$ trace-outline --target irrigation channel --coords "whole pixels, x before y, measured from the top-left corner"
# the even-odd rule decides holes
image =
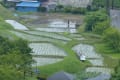
[[[61,48],[54,44],[57,43],[65,45],[70,41],[74,39],[74,40],[78,40],[81,41],[86,39],[79,34],[76,34],[77,31],[75,26],[77,22],[81,23],[82,21],[83,20],[78,20],[81,18],[74,20],[76,19],[68,19],[72,21],[69,22],[69,28],[68,25],[68,21],[64,20],[66,19],[61,19],[61,16],[58,17],[60,18],[54,18],[56,19],[50,18],[44,19],[40,20],[39,17],[37,17],[33,19],[27,23],[23,25],[20,24],[22,29],[18,28],[19,24],[14,24],[14,26],[13,27],[17,30],[11,31],[9,32],[11,32],[19,37],[23,38],[24,39],[29,41],[30,42],[29,47],[32,48],[32,52],[30,53],[33,55],[33,59],[37,62],[32,66],[42,66],[51,64],[59,62],[65,59],[63,58],[69,55],[67,53]],[[85,55],[87,59],[93,66],[86,69],[86,72],[95,72],[100,73],[101,71],[101,74],[94,78],[89,79],[87,80],[105,80],[110,78],[110,74],[111,70],[107,68],[104,67],[104,58],[99,54],[97,54],[92,46],[84,44],[78,44],[71,49],[77,53],[75,54],[77,54],[81,53]],[[14,21],[8,20],[7,21],[8,23],[12,25]],[[69,33],[69,35],[67,36],[64,35],[64,33]],[[29,19],[25,19],[23,20],[27,20]],[[27,17],[30,18],[32,17]],[[26,25],[26,29],[25,27]],[[102,79],[101,78],[102,76]]]

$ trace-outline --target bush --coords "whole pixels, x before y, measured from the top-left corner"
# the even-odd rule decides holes
[[[39,11],[44,12],[48,11],[47,10],[45,7],[41,7],[40,6]]]
[[[95,27],[93,28],[93,32],[97,33],[98,34],[102,35],[105,30],[110,27],[110,25],[109,20],[105,21],[104,21],[100,23],[96,23]]]
[[[109,3],[106,3],[106,0],[93,0],[92,5],[93,8],[98,10],[100,8],[105,8],[107,6],[105,5]],[[120,8],[120,0],[109,0],[110,2],[110,6],[112,6],[112,1],[114,1],[113,5],[114,5],[115,8]]]
[[[71,13],[76,14],[85,14],[86,13],[86,9],[84,8],[72,8],[71,11]]]
[[[109,80],[120,80],[120,61],[119,64],[115,69],[115,73],[113,74],[112,75],[111,79]]]
[[[71,8],[71,6],[67,6],[66,8],[65,6],[63,11],[67,13],[71,13],[72,6]]]
[[[103,22],[107,20],[108,18],[107,14],[103,11],[95,11],[97,12],[93,12],[87,15],[85,21],[86,21],[85,30],[86,31],[93,31],[93,30],[95,27],[97,23]]]
[[[109,28],[105,31],[105,32],[103,36],[103,38],[107,44],[110,48],[115,50],[116,52],[120,52],[120,32],[116,29],[111,27]]]
[[[64,8],[64,6],[62,5],[57,5],[56,8],[60,10]]]

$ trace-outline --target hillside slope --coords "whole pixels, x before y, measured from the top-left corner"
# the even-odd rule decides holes
[[[4,19],[14,19],[13,13],[5,8],[0,4],[0,17],[2,17]]]
[[[11,39],[17,39],[17,38],[14,34],[10,33],[10,30],[13,30],[13,27],[9,24],[4,21],[7,19],[15,19],[15,17],[14,17],[12,12],[11,12],[5,8],[0,4],[0,36],[1,36]]]

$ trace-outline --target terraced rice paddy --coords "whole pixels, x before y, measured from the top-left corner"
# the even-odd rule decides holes
[[[60,35],[56,33],[51,33],[39,31],[23,31],[30,34],[43,36],[52,38],[62,40],[68,41],[72,39],[65,37],[62,35]]]
[[[104,68],[100,67],[102,68],[98,67],[90,67],[86,69],[86,72],[98,72],[99,73],[100,72],[106,74],[110,74],[111,72],[111,70],[107,68]]]
[[[45,56],[63,56],[63,57],[67,56],[67,53],[66,53],[61,49],[49,43],[32,43],[28,46],[30,46],[30,49],[31,47],[33,51],[32,55]]]
[[[69,25],[69,28],[76,28],[76,23],[71,21],[67,22],[59,19],[55,19],[53,20],[49,23],[49,27],[54,28],[68,28]]]
[[[49,32],[65,32],[76,33],[76,29],[72,29],[64,28],[34,28],[34,30],[44,31]]]
[[[101,58],[101,55],[97,54],[96,53],[94,49],[95,48],[89,45],[79,44],[80,45],[75,45],[77,46],[73,47],[74,52],[75,50],[78,55],[83,54],[87,57],[85,58],[91,58],[96,59],[97,58]]]
[[[65,44],[67,42],[65,41],[59,40],[46,37],[39,36],[35,35],[26,34],[21,32],[14,31],[10,31],[19,37],[31,42],[42,42],[42,41],[46,42],[44,41],[49,42],[53,42],[60,43],[58,42]]]
[[[76,23],[78,22],[74,21],[69,21],[68,23],[68,20],[58,19],[49,19],[45,20],[40,20],[40,23],[38,20],[37,23],[35,22],[37,24],[33,24],[29,23],[26,25],[29,25],[32,30],[36,30],[50,32],[58,32],[56,33],[61,32],[65,32],[76,33],[77,32],[76,29]]]
[[[109,68],[106,68],[104,65],[104,61],[103,63],[104,58],[99,54],[99,55],[95,52],[94,47],[89,45],[83,44],[79,44],[74,47],[73,48],[73,49],[77,54],[79,57],[81,53],[82,54],[85,55],[87,59],[93,66],[91,67],[86,68],[86,72],[92,72],[101,73],[101,74],[94,78],[88,79],[89,80],[109,80],[111,75],[111,71],[113,71]],[[100,78],[102,74],[103,75],[105,76],[102,78]]]
[[[31,54],[33,55],[33,59],[37,62],[36,63],[32,65],[35,66],[37,63],[37,66],[42,66],[55,63],[63,60],[65,56],[66,58],[67,54],[67,53],[60,48],[56,46],[53,45],[52,42],[55,43],[55,42],[58,43],[65,44],[68,40],[69,42],[70,38],[67,38],[61,35],[57,34],[50,33],[50,34],[46,32],[45,34],[45,32],[31,31],[20,31],[22,32],[14,31],[10,31],[13,33],[17,35],[17,36],[22,38],[30,42],[33,42],[29,44],[30,48],[32,48],[32,52]],[[51,43],[41,43],[41,41],[46,42],[44,41],[49,42]],[[37,34],[39,33],[40,35]],[[60,39],[61,37],[61,41]],[[62,39],[63,37],[63,41]]]
[[[61,34],[59,33],[64,32],[76,33],[75,25],[74,21],[69,23],[69,29],[68,27],[68,23],[60,20],[58,19],[57,21],[56,19],[54,20],[49,21],[49,23],[45,23],[45,24],[44,23],[37,26],[37,23],[36,26],[32,27],[27,26],[31,30],[25,30],[17,29],[20,31],[12,31],[10,32],[18,36],[19,37],[24,39],[30,42],[29,46],[30,46],[31,49],[32,47],[32,52],[31,54],[33,55],[33,59],[37,62],[36,64],[41,66],[54,63],[61,61],[67,56],[67,53],[65,51],[58,47],[52,44],[53,43],[61,44],[65,45],[65,44],[75,38],[72,37],[75,35],[75,34],[71,34],[71,35],[66,37],[65,35],[64,37],[63,33]],[[81,38],[81,35],[78,35],[76,34],[76,38]],[[46,25],[45,27],[41,26],[41,25]]]
[[[4,20],[15,28],[14,29],[23,30],[27,30],[29,29],[25,26],[21,24],[14,20]]]

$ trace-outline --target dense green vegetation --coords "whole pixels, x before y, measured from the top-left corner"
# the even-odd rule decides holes
[[[107,45],[108,43],[108,47],[109,45],[111,49],[114,49],[114,51],[120,52],[120,33],[117,29],[111,28],[110,28],[106,30],[103,37],[106,43]]]
[[[116,73],[112,74],[112,78],[109,80],[120,80],[120,61],[119,63],[115,68],[115,72]]]
[[[108,20],[108,17],[104,11],[96,11],[96,12],[92,12],[87,15],[86,18],[85,22],[86,22],[86,25],[85,25],[85,31],[93,31],[96,32],[99,31],[99,29],[102,30],[102,29],[104,30],[108,25],[107,26],[104,26],[104,25],[106,25],[107,22],[106,22]],[[101,26],[103,26],[102,28]],[[101,13],[103,13],[101,14]],[[104,27],[106,27],[104,28]],[[101,32],[103,32],[101,31]],[[100,32],[99,32],[100,33]]]
[[[107,45],[107,46],[115,51],[119,52],[120,51],[119,46],[120,48],[119,42],[120,44],[120,32],[116,29],[111,27],[108,19],[109,19],[105,12],[101,11],[103,12],[100,11],[96,11],[98,12],[93,12],[90,14],[86,16],[86,20],[85,31],[89,32],[93,32],[93,33],[101,35],[103,40],[102,42]]]
[[[0,4],[0,16],[4,19],[14,19],[13,13],[5,8]]]
[[[8,24],[3,20],[8,19],[15,19],[10,11],[6,9],[2,6],[0,4],[0,80],[24,80],[24,75],[26,71],[31,71],[31,64],[33,61],[32,62],[32,57],[29,53],[31,52],[31,50],[28,46],[28,42],[21,39],[20,39],[13,34],[9,32],[9,30],[13,30],[13,27],[9,24]]]
[[[20,80],[24,80],[24,73],[27,71],[31,70],[31,66],[30,66],[32,61],[32,57],[29,53],[31,52],[31,50],[28,46],[28,43],[26,41],[19,39],[21,40],[16,40],[12,41],[6,38],[0,37],[0,79],[3,80],[17,80],[15,79]]]
[[[93,0],[93,3],[91,8],[93,9],[91,10],[98,10],[98,9],[106,7],[106,3],[107,4],[109,3],[105,1],[107,0]],[[113,5],[114,8],[120,8],[120,4],[119,6],[120,2],[120,0],[108,0],[110,1],[110,5],[111,9]]]
[[[86,14],[87,10],[86,8],[81,8],[79,7],[77,8],[69,6],[58,5],[55,10],[52,10],[52,12],[57,12],[66,13],[79,14],[84,14],[82,15]]]

